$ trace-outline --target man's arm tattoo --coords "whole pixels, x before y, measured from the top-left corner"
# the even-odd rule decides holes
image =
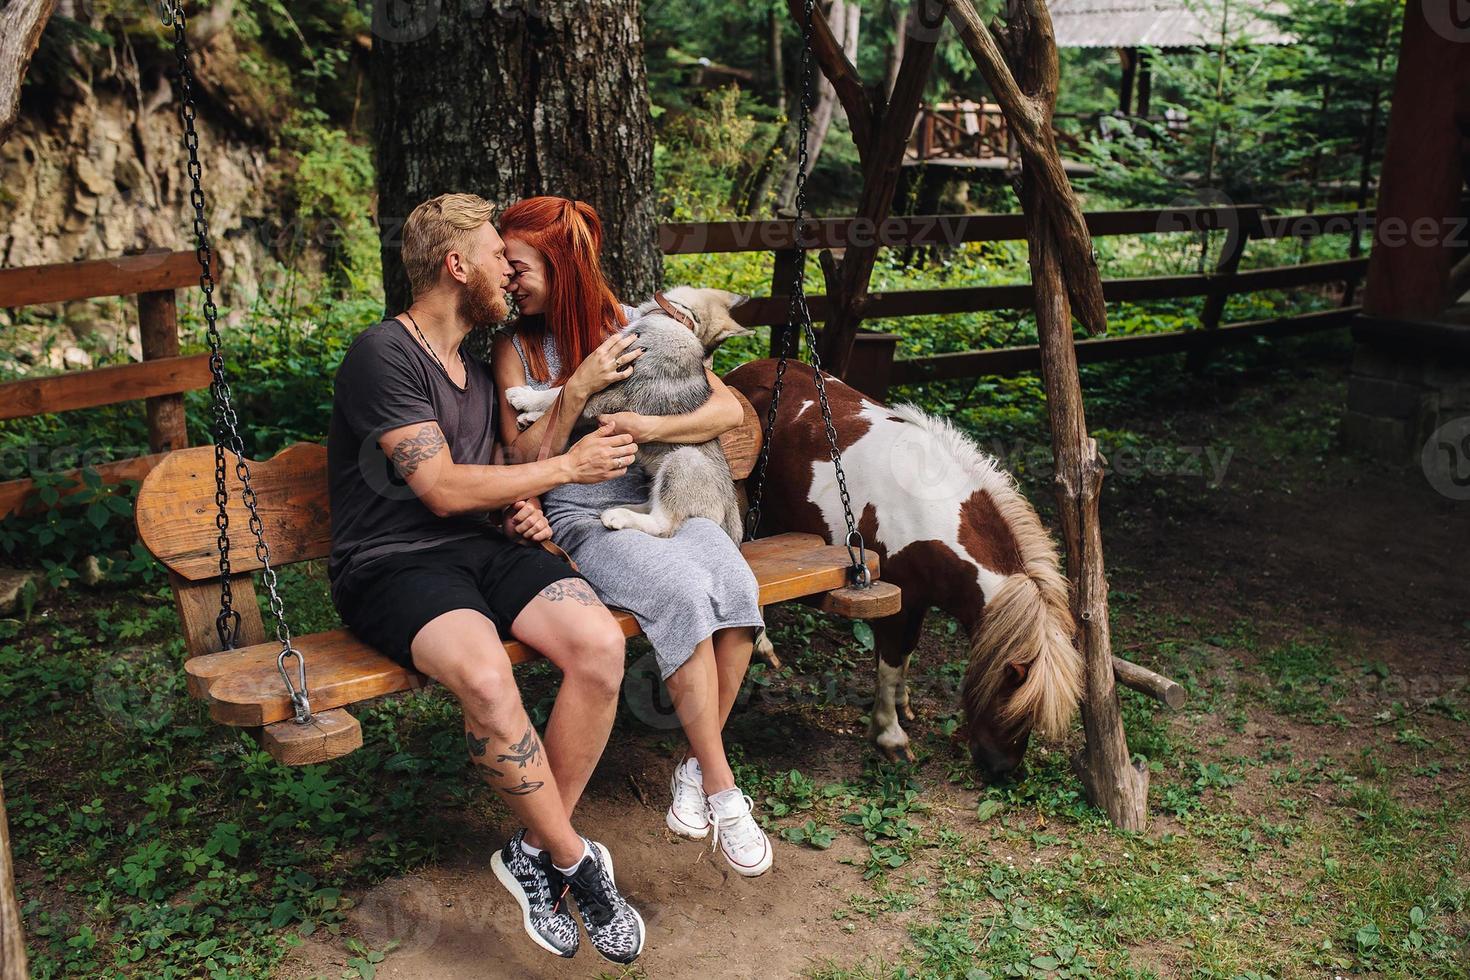
[[[557,602],[570,599],[584,606],[596,606],[602,604],[594,591],[584,579],[576,578],[565,578],[552,583],[544,588],[539,595],[552,602]]]
[[[392,450],[391,459],[401,476],[405,479],[412,477],[423,463],[432,458],[445,448],[446,444],[442,431],[436,424],[431,423],[423,426],[415,433],[401,440]]]
[[[496,762],[514,762],[521,768],[525,768],[528,763],[539,764],[540,760],[541,747],[534,728],[529,726],[521,740],[511,746],[509,753],[497,755]]]

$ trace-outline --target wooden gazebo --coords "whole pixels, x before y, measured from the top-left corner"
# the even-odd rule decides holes
[[[1141,49],[1170,50],[1218,46],[1224,42],[1274,45],[1295,43],[1266,15],[1281,6],[1273,0],[1051,0],[1050,9],[1058,48],[1112,48],[1118,51],[1122,66],[1118,108],[1126,115],[1148,115],[1151,92],[1151,71]]]

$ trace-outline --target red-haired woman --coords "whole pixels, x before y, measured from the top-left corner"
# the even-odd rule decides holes
[[[556,542],[567,551],[606,604],[632,611],[653,645],[657,664],[690,747],[673,769],[667,826],[680,835],[702,840],[713,830],[727,860],[740,875],[758,876],[771,866],[772,846],[752,814],[750,799],[736,786],[721,734],[748,668],[755,633],[761,622],[756,581],[736,546],[716,522],[691,518],[672,537],[657,537],[632,529],[608,530],[599,518],[605,508],[646,504],[650,481],[632,459],[627,474],[595,485],[558,487],[541,499]],[[534,458],[549,425],[555,452],[564,451],[588,398],[631,374],[642,351],[630,347],[637,335],[621,333],[631,311],[616,300],[600,268],[601,222],[589,204],[553,197],[536,197],[511,205],[497,222],[514,272],[510,289],[522,314],[509,333],[497,338],[493,354],[503,441],[514,459]],[[702,443],[741,423],[743,408],[717,376],[707,372],[713,395],[700,409],[682,415],[655,417],[620,412],[601,421],[633,436],[635,442]],[[563,386],[563,407],[521,432],[503,391],[519,386]]]

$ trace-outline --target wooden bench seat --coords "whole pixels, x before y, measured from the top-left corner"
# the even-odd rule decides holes
[[[233,607],[241,613],[241,647],[222,651],[214,625],[219,593],[213,446],[205,446],[170,454],[143,481],[136,508],[140,540],[167,567],[184,629],[188,659],[185,665],[189,693],[208,703],[211,717],[225,725],[259,730],[263,747],[286,765],[322,762],[361,747],[361,728],[345,708],[357,702],[425,686],[427,678],[392,661],[343,628],[293,638],[293,646],[304,656],[313,721],[297,725],[276,663],[281,648],[261,623],[251,573],[259,569],[233,466],[229,467]],[[809,534],[784,534],[745,543],[741,548],[758,581],[762,605],[801,599],[854,618],[874,618],[898,612],[900,597],[896,587],[883,583],[864,591],[848,589],[848,551]],[[299,442],[266,461],[249,464],[274,568],[328,556],[331,547],[325,446]],[[721,440],[736,478],[748,476],[759,450],[759,424],[748,404],[746,423]],[[505,644],[513,663],[529,662],[540,654],[517,641]],[[626,636],[638,635],[640,628],[630,612],[613,610]],[[879,576],[877,555],[867,555],[870,574]]]
[[[209,702],[211,716],[220,723],[238,727],[256,727],[293,718],[293,711],[277,668],[280,642],[272,641],[192,658],[185,664],[189,693]],[[424,687],[428,679],[395,663],[344,628],[293,638],[293,645],[307,661],[310,701],[314,711],[341,707],[379,696]],[[846,586],[849,562],[845,548],[829,546],[814,534],[786,534],[747,543],[742,549],[758,579],[762,605],[826,593]],[[536,651],[515,640],[505,643],[512,663],[523,663],[540,657]],[[625,636],[638,636],[642,631],[631,612],[613,610]],[[877,558],[869,555],[870,571],[877,572]]]

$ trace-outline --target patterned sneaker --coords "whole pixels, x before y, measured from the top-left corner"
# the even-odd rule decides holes
[[[520,846],[527,833],[524,828],[515,833],[507,844],[493,855],[491,863],[495,876],[516,900],[522,911],[524,928],[530,938],[543,948],[556,955],[569,958],[575,955],[579,947],[580,935],[576,922],[564,897],[566,889],[562,876],[554,867],[549,852],[543,851],[534,859]]]
[[[674,833],[687,838],[703,840],[709,835],[708,804],[702,785],[702,773],[697,759],[690,757],[687,761],[677,766],[671,778],[672,802],[666,815],[666,826]]]
[[[772,865],[773,855],[769,840],[753,815],[752,800],[736,787],[716,794],[709,801],[709,819],[714,829],[716,840],[727,861],[736,872],[747,877],[755,877],[767,871]]]
[[[644,922],[639,914],[618,892],[615,883],[612,859],[606,847],[600,843],[588,841],[590,851],[571,873],[564,876],[593,946],[608,961],[620,964],[631,964],[641,952],[645,938]]]

